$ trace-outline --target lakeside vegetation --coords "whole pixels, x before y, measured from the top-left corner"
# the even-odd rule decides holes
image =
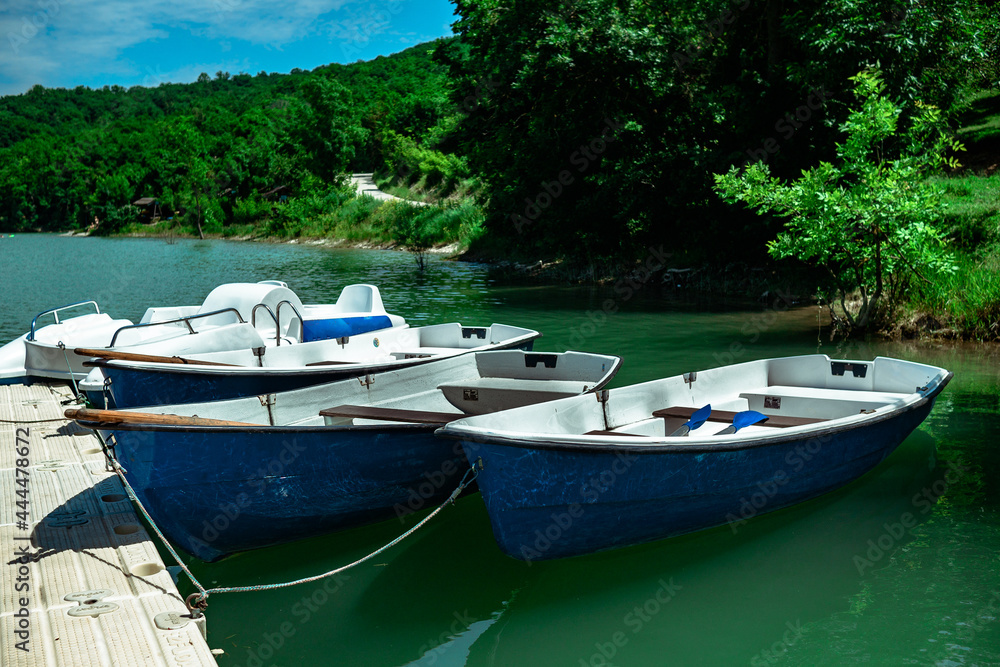
[[[790,221],[775,214],[764,215],[716,195],[714,175],[764,164],[770,176],[788,183],[817,164],[833,163],[857,105],[852,77],[877,67],[883,84],[879,94],[893,109],[893,132],[881,137],[878,149],[886,164],[900,159],[923,110],[934,109],[935,127],[967,149],[945,156],[964,165],[920,172],[918,209],[929,202],[922,228],[933,233],[953,270],[922,271],[914,265],[934,243],[886,269],[893,288],[861,325],[845,326],[844,331],[935,331],[958,337],[1000,340],[1000,3],[938,0],[756,2],[752,0],[522,2],[513,7],[486,0],[457,0],[456,37],[374,60],[282,74],[205,74],[192,84],[164,84],[155,88],[45,89],[0,98],[0,232],[86,230],[99,220],[95,233],[183,234],[272,239],[321,238],[422,249],[455,244],[474,258],[530,263],[555,261],[580,275],[618,277],[646,262],[650,248],[665,247],[672,268],[697,268],[706,274],[736,267],[765,268],[775,286],[824,295],[838,290],[837,276],[867,260],[842,252],[831,271],[802,248],[779,259],[767,253]],[[383,191],[432,204],[417,207],[356,196],[343,174],[372,171]],[[838,237],[838,244],[867,243],[882,233],[879,226]],[[841,293],[845,304],[866,302],[869,286],[859,283]],[[157,203],[139,207],[131,203],[145,197]],[[846,224],[831,216],[826,226]]]

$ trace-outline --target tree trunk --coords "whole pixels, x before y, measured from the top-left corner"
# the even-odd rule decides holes
[[[768,79],[773,80],[779,73],[779,66],[781,62],[781,37],[780,33],[781,13],[781,0],[768,0],[765,10],[766,14],[765,18],[767,33],[767,51]]]
[[[204,239],[204,236],[202,228],[202,215],[200,201],[200,194],[196,196],[197,218],[197,226],[200,239]]]

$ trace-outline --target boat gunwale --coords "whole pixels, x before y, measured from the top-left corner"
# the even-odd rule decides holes
[[[200,425],[158,424],[131,422],[105,422],[87,419],[74,418],[76,422],[82,426],[96,430],[108,431],[125,430],[132,431],[236,433],[283,433],[350,432],[370,430],[411,431],[434,431],[441,427],[441,423],[418,423],[387,420],[378,424],[288,424],[276,425],[247,423],[243,425]],[[620,356],[594,353],[579,353],[594,357],[607,357],[610,361],[610,367],[597,381],[593,387],[577,395],[593,394],[600,391],[612,381],[624,363]],[[473,355],[497,352],[507,352],[511,350],[471,350]],[[250,396],[209,402],[217,403],[244,401]],[[325,385],[316,385],[292,391],[316,391]],[[455,413],[455,420],[473,416],[465,413]],[[143,415],[142,407],[125,409]],[[350,381],[355,378],[345,378],[334,382]],[[465,355],[449,355],[446,360]],[[148,406],[167,409],[171,406]],[[431,359],[427,361],[440,361],[445,359]],[[407,369],[390,369],[388,372]],[[177,404],[183,408],[189,404]]]
[[[952,372],[946,371],[938,383],[925,394],[915,392],[909,396],[918,396],[917,400],[896,405],[884,412],[850,415],[825,422],[821,425],[803,425],[749,435],[734,434],[722,436],[708,436],[694,441],[687,436],[646,436],[634,434],[611,435],[545,434],[545,438],[512,435],[514,431],[469,431],[464,424],[449,424],[439,428],[434,434],[440,437],[455,439],[466,443],[514,447],[519,449],[560,450],[569,453],[623,453],[645,455],[672,453],[706,453],[740,451],[836,435],[899,417],[911,411],[919,409],[936,398],[954,376]],[[718,442],[708,441],[710,437],[719,438]]]
[[[225,433],[242,434],[275,433],[273,434],[348,432],[372,430],[413,431],[425,430],[430,431],[440,428],[440,424],[423,424],[402,422],[378,424],[369,424],[313,425],[268,425],[264,424],[230,425],[189,425],[136,423],[127,421],[111,423],[76,418],[77,423],[86,428],[108,432],[121,431],[194,433]]]
[[[510,339],[471,348],[455,348],[453,353],[381,361],[372,363],[363,361],[321,366],[287,366],[281,367],[259,366],[231,366],[221,367],[153,362],[141,362],[95,357],[83,362],[83,366],[90,368],[117,368],[126,370],[190,375],[229,376],[236,377],[264,372],[269,376],[303,376],[355,373],[359,371],[363,373],[386,372],[455,357],[470,353],[507,350],[536,340],[543,335],[535,330]]]

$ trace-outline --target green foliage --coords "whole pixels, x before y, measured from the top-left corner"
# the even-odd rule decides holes
[[[82,229],[141,196],[159,199],[164,216],[210,233],[223,233],[229,225],[259,224],[299,230],[311,214],[321,215],[349,198],[341,193],[332,203],[325,199],[343,172],[380,169],[385,163],[374,138],[389,130],[416,142],[446,117],[454,117],[456,108],[447,99],[444,67],[432,61],[425,45],[388,57],[349,66],[331,65],[309,73],[298,70],[289,75],[205,74],[194,84],[165,84],[156,88],[48,89],[37,86],[24,95],[0,97],[0,231]]]
[[[408,185],[419,183],[423,189],[433,189],[438,197],[444,198],[454,192],[465,179],[469,178],[469,170],[465,160],[457,156],[440,152],[421,145],[413,139],[387,129],[382,136],[382,151],[388,172],[394,170],[401,181]]]
[[[106,235],[121,231],[123,231],[131,225],[138,223],[139,217],[139,208],[131,204],[127,204],[122,206],[116,207],[109,206],[105,208],[105,213],[103,218],[99,219],[99,225],[91,233],[97,235]]]
[[[232,207],[232,224],[242,225],[251,224],[259,221],[270,215],[273,205],[269,202],[261,200],[258,195],[255,193],[249,197],[238,200]]]
[[[355,154],[355,147],[363,141],[366,134],[355,111],[355,105],[350,91],[338,81],[321,76],[312,76],[301,85],[301,95],[310,108],[301,127],[300,141],[302,146],[310,153],[312,172],[321,178],[332,179],[343,173],[353,161]]]
[[[836,146],[840,165],[824,162],[804,172],[800,178],[787,184],[772,176],[766,164],[756,163],[743,172],[735,168],[715,177],[717,190],[727,202],[743,202],[763,213],[774,213],[786,219],[784,230],[768,246],[775,258],[795,258],[827,269],[840,306],[840,313],[830,306],[836,323],[849,333],[860,333],[880,324],[900,304],[913,279],[929,280],[955,271],[938,225],[942,212],[941,191],[924,179],[929,172],[943,165],[955,163],[944,156],[947,151],[962,148],[940,129],[940,114],[932,107],[920,106],[912,129],[904,135],[897,134],[900,109],[884,96],[884,86],[877,72],[868,71],[853,77],[861,107],[851,112],[841,129],[847,133],[847,140]],[[847,303],[856,294],[860,302]]]
[[[981,340],[1000,341],[1000,247],[995,246],[980,259],[963,253],[957,258],[957,270],[944,275],[932,282],[919,285],[909,305],[917,310],[930,312],[966,337]]]
[[[790,176],[819,159],[831,159],[837,128],[846,120],[849,76],[881,61],[889,97],[906,101],[921,99],[950,115],[989,57],[997,12],[970,0],[877,0],[806,0],[793,3],[695,0],[563,0],[529,0],[512,4],[486,0],[457,0],[459,44],[451,41],[439,46],[437,58],[451,68],[454,102],[469,111],[457,125],[453,141],[481,183],[487,228],[494,241],[505,238],[507,249],[588,259],[611,255],[640,256],[648,244],[670,242],[679,262],[746,260],[747,247],[767,238],[769,231],[713,201],[710,175],[762,152],[776,175]],[[615,127],[613,144],[599,142],[610,121]],[[556,182],[565,171],[567,185]]]
[[[950,243],[957,248],[966,252],[974,252],[1000,240],[1000,172],[988,176],[965,173],[961,175],[949,175],[935,176],[930,179],[932,185],[941,189],[943,193],[943,201],[946,206],[943,228]]]

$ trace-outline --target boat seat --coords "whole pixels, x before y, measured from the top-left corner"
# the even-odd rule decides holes
[[[786,413],[798,416],[830,419],[873,410],[900,401],[910,394],[839,389],[774,385],[750,392],[741,393],[740,397],[747,400],[749,409],[768,413]]]
[[[483,414],[578,395],[591,388],[588,383],[581,381],[511,378],[486,377],[439,384],[438,388],[444,395],[448,402],[468,414]]]
[[[421,424],[442,424],[467,416],[460,413],[449,413],[368,406],[342,405],[322,410],[318,413],[328,422],[332,421],[325,418],[348,418],[420,423]]]
[[[827,420],[822,418],[798,417],[779,415],[767,415],[769,420],[755,424],[759,426],[783,428],[817,423]],[[679,420],[678,425],[689,419],[698,408],[683,406],[674,406],[658,410],[652,413],[654,417],[664,418],[665,420],[674,419]],[[706,421],[719,422],[730,424],[738,413],[733,411],[713,410]],[[667,432],[672,432],[668,427]]]
[[[399,359],[424,358],[426,357],[454,355],[463,351],[462,349],[454,347],[420,347],[407,350],[392,350],[388,352],[392,357]]]

